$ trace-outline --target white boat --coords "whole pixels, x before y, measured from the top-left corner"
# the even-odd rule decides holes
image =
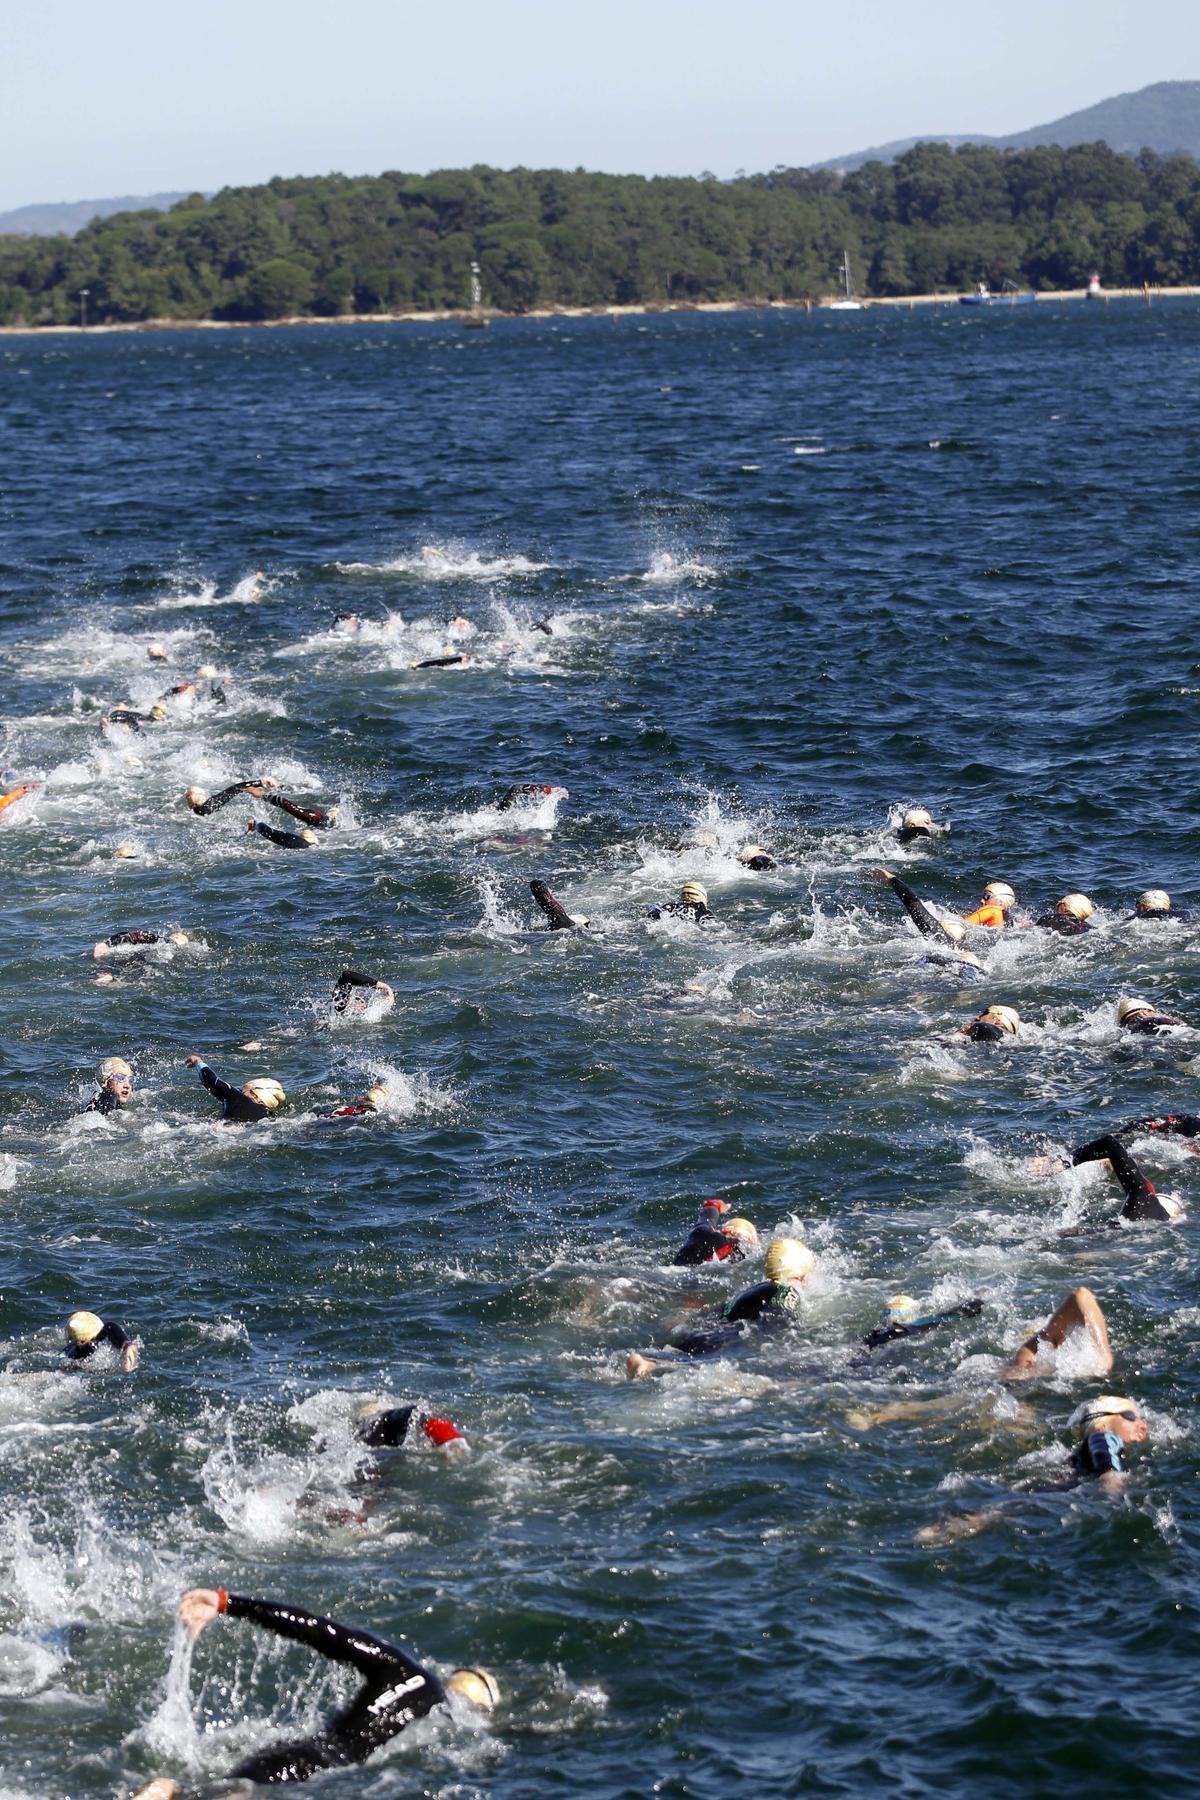
[[[1099,272],[1093,272],[1088,279],[1086,294],[1088,298],[1105,297],[1102,289],[1101,278]]]
[[[843,271],[844,297],[822,302],[823,308],[829,310],[863,310],[863,303],[853,297],[848,249],[843,249]]]

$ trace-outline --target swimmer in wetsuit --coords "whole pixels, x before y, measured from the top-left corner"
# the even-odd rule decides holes
[[[349,1014],[360,1015],[366,1012],[370,1005],[369,994],[380,993],[384,999],[383,1011],[391,1011],[395,1002],[394,990],[382,978],[372,978],[356,970],[346,969],[339,974],[333,991],[332,1006],[335,1013],[341,1015]]]
[[[366,1093],[352,1102],[319,1111],[317,1116],[324,1120],[329,1120],[359,1117],[376,1113],[384,1109],[388,1098],[388,1090],[385,1085],[379,1084],[368,1088]]]
[[[529,887],[535,901],[547,919],[551,930],[569,930],[585,928],[591,923],[586,915],[570,915],[553,895],[545,882],[535,879],[530,881]]]
[[[715,1354],[743,1339],[749,1326],[767,1327],[787,1322],[798,1304],[802,1285],[817,1261],[812,1251],[797,1239],[785,1237],[773,1240],[764,1262],[767,1280],[738,1294],[725,1309],[720,1325],[688,1333],[674,1342],[668,1349],[647,1355],[631,1351],[626,1360],[626,1375],[631,1380],[663,1375],[681,1366],[684,1360]]]
[[[712,1198],[701,1203],[695,1225],[672,1259],[673,1266],[695,1266],[717,1261],[736,1261],[744,1259],[749,1250],[758,1246],[758,1233],[749,1220],[730,1217],[729,1203],[719,1198]]]
[[[67,1322],[67,1342],[64,1353],[70,1362],[78,1364],[88,1360],[98,1352],[106,1349],[116,1352],[118,1368],[123,1372],[132,1372],[139,1364],[139,1350],[120,1325],[113,1321],[107,1321],[89,1311],[76,1311]]]
[[[1191,912],[1174,908],[1169,892],[1161,889],[1151,889],[1143,892],[1135,903],[1135,911],[1131,918],[1149,921],[1171,919],[1187,922],[1192,918]]]
[[[222,1122],[258,1122],[268,1117],[282,1105],[286,1096],[281,1084],[273,1078],[265,1077],[252,1078],[238,1090],[224,1081],[196,1054],[186,1057],[185,1067],[197,1069],[201,1082],[210,1093],[223,1103]]]
[[[979,1316],[984,1302],[978,1298],[971,1298],[955,1306],[934,1313],[922,1315],[918,1314],[916,1301],[906,1295],[896,1295],[890,1302],[880,1317],[879,1323],[863,1340],[864,1347],[870,1351],[892,1342],[924,1334],[961,1318]]]
[[[193,1589],[182,1595],[178,1615],[193,1639],[220,1614],[245,1621],[308,1648],[331,1661],[352,1666],[364,1680],[357,1694],[314,1736],[280,1743],[243,1758],[230,1773],[230,1778],[268,1784],[303,1781],[322,1770],[361,1763],[415,1721],[448,1702],[449,1693],[455,1693],[483,1711],[492,1711],[500,1696],[495,1679],[483,1668],[456,1669],[444,1683],[407,1653],[371,1635],[289,1605],[228,1594],[225,1590]],[[161,1777],[142,1789],[133,1800],[173,1800],[183,1792],[171,1779]]]
[[[460,652],[422,659],[408,664],[410,670],[447,667],[466,664],[472,660],[468,654]]]
[[[1037,926],[1064,936],[1078,936],[1092,929],[1088,922],[1094,911],[1093,903],[1087,896],[1080,893],[1073,893],[1065,896],[1057,903],[1052,911],[1038,917],[1034,922]]]
[[[677,901],[656,904],[647,909],[647,917],[656,920],[666,917],[678,917],[699,925],[712,916],[708,903],[707,889],[695,879],[684,882]]]
[[[754,843],[744,847],[737,852],[737,860],[744,867],[757,872],[763,872],[773,869],[777,866],[776,859],[760,844]]]
[[[1021,1020],[1015,1009],[1006,1005],[993,1004],[960,1029],[961,1034],[973,1042],[996,1042],[1019,1032]]]
[[[155,702],[148,712],[143,713],[128,705],[118,706],[101,718],[101,725],[118,724],[126,727],[135,733],[140,733],[142,724],[160,723],[167,718],[167,707],[161,702]]]
[[[105,1114],[124,1108],[131,1098],[134,1084],[133,1072],[128,1062],[116,1055],[105,1059],[99,1067],[98,1078],[101,1084],[83,1111]]]
[[[1008,913],[1016,907],[1016,893],[1006,881],[991,881],[985,887],[983,897],[977,908],[966,916],[966,924],[1002,930],[1008,925]]]
[[[896,841],[903,846],[921,839],[930,839],[939,834],[941,828],[935,826],[930,814],[926,809],[920,807],[907,809],[895,833]]]
[[[1126,997],[1119,1001],[1117,1011],[1117,1022],[1120,1028],[1135,1034],[1153,1036],[1171,1028],[1183,1026],[1184,1022],[1176,1017],[1157,1012],[1151,1004],[1138,998]]]
[[[368,1402],[356,1413],[355,1437],[371,1449],[389,1449],[402,1447],[412,1432],[419,1431],[433,1447],[455,1452],[463,1452],[469,1449],[468,1442],[455,1424],[447,1419],[430,1414],[416,1403],[387,1408]]]
[[[965,933],[965,927],[960,920],[953,918],[944,919],[933,912],[901,878],[884,868],[878,866],[872,872],[874,880],[892,889],[914,926],[922,936],[957,949]]]
[[[199,816],[209,816],[226,806],[241,795],[247,795],[257,799],[265,799],[274,784],[269,777],[235,782],[214,795],[208,795],[196,785],[188,786],[185,797],[191,810]]]
[[[1159,1196],[1155,1188],[1144,1175],[1133,1157],[1117,1136],[1106,1134],[1074,1151],[1071,1160],[1073,1166],[1093,1161],[1108,1161],[1126,1196],[1125,1203],[1117,1217],[1134,1222],[1169,1222],[1178,1218],[1184,1210],[1179,1202],[1170,1197]]]
[[[92,952],[93,958],[99,960],[108,956],[112,951],[126,948],[135,949],[144,949],[163,943],[178,945],[186,945],[191,941],[187,933],[180,931],[163,934],[136,929],[123,929],[96,943]]]
[[[567,790],[546,784],[528,782],[511,785],[496,805],[496,810],[501,813],[511,810],[519,801],[534,797],[548,797],[556,793],[563,798],[570,798]]]
[[[298,834],[283,831],[259,821],[251,820],[246,824],[246,833],[260,836],[283,848],[292,849],[310,848],[318,842],[316,832],[307,826]]]

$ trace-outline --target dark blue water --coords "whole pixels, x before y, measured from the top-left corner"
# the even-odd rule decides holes
[[[1124,992],[1198,1020],[1195,925],[1130,926],[1131,896],[1150,884],[1197,904],[1195,587],[1200,570],[1200,309],[1187,303],[960,317],[956,309],[501,324],[7,339],[0,354],[0,675],[7,764],[46,786],[0,817],[7,913],[1,1015],[0,1678],[5,1800],[124,1794],[157,1770],[196,1783],[331,1707],[348,1686],[312,1661],[223,1621],[187,1656],[172,1624],[178,1592],[196,1582],[298,1601],[407,1644],[437,1667],[483,1661],[505,1690],[491,1722],[435,1716],[370,1765],[313,1782],[331,1795],[668,1796],[1180,1793],[1194,1783],[1196,1235],[1192,1224],[1059,1238],[1120,1204],[1103,1170],[1035,1176],[1028,1161],[1142,1112],[1195,1106],[1195,1034],[1130,1045],[1114,1027]],[[623,1360],[758,1277],[758,1264],[690,1273],[666,1267],[701,1197],[721,1191],[769,1235],[800,1232],[820,1257],[794,1332],[658,1383],[627,1384]],[[938,904],[965,911],[990,878],[1011,880],[1027,918],[1074,888],[1096,901],[1096,931],[1075,944],[1024,930],[984,944],[979,978],[932,964],[869,869],[882,858]],[[1152,1438],[1122,1499],[1059,1490],[1072,1407],[1104,1386],[1145,1404]],[[349,1421],[364,1396],[423,1399],[468,1433],[470,1459],[406,1452],[363,1502]],[[246,836],[250,804],[194,819],[182,791],[258,774],[342,809],[338,828],[301,856]],[[1101,1383],[1077,1346],[1016,1398],[995,1385],[998,1362],[1081,1281],[1106,1309],[1117,1363]],[[855,1346],[897,1288],[935,1306],[981,1295],[982,1315],[862,1367]],[[62,1321],[79,1305],[122,1319],[144,1347],[135,1378],[63,1375]],[[232,1080],[276,1074],[290,1103],[271,1125],[226,1133],[183,1058],[194,1050]],[[100,720],[121,699],[145,703],[207,662],[231,677],[224,711],[172,700],[166,722],[135,736]],[[92,943],[132,925],[194,936],[96,986]],[[332,1018],[330,985],[347,963],[387,977],[397,1006],[375,1022]],[[964,1050],[955,1028],[992,999],[1020,1008],[1023,1035],[997,1053]],[[133,1060],[139,1089],[126,1115],[78,1116],[105,1054]],[[643,915],[689,876],[706,882],[719,927],[702,933]],[[1020,1491],[989,1532],[931,1550],[916,1531]],[[594,921],[578,938],[537,932],[530,876]],[[888,823],[914,803],[953,825],[933,849],[898,853]],[[1151,1177],[1187,1202],[1197,1167],[1180,1144],[1145,1145]],[[389,1091],[380,1117],[329,1127],[316,1113],[378,1079]],[[570,799],[495,811],[512,780],[563,784]],[[447,671],[408,667],[452,643],[473,660]],[[750,876],[736,850],[764,841],[780,867]],[[946,1404],[880,1423],[879,1407],[919,1399]]]

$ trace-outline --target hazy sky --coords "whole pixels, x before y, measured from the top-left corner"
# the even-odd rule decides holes
[[[197,0],[42,0],[7,12],[0,52],[0,206],[259,182],[275,174],[421,170],[480,162],[659,173],[733,172],[814,161],[921,131],[1001,133],[1044,122],[1113,94],[1165,79],[1200,78],[1200,5],[1190,0],[790,0],[441,0]]]

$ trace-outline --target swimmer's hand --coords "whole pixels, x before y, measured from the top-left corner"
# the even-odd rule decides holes
[[[184,1593],[179,1603],[178,1616],[193,1640],[224,1610],[224,1596],[221,1590],[211,1590],[197,1588]]]
[[[883,885],[891,885],[895,878],[892,872],[880,866],[872,869],[872,878],[876,881]]]
[[[199,1055],[191,1054],[185,1060],[185,1066],[189,1068],[194,1068],[200,1065],[203,1059]]]
[[[129,1342],[123,1348],[120,1355],[119,1366],[122,1371],[128,1373],[133,1372],[138,1366],[140,1358],[140,1353],[136,1343]]]
[[[1046,1154],[1029,1159],[1026,1165],[1027,1173],[1031,1176],[1040,1178],[1051,1175],[1060,1170],[1071,1166],[1067,1159],[1052,1155]]]

